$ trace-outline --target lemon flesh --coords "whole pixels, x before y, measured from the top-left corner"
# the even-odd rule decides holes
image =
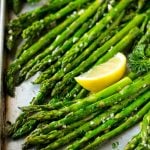
[[[117,53],[117,54],[106,62],[102,64],[95,66],[91,69],[85,73],[77,77],[75,77],[75,80],[83,87],[88,90],[92,92],[97,92],[105,88],[121,79],[125,72],[126,68],[126,57],[121,53]]]

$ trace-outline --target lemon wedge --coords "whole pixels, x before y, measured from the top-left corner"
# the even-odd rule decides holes
[[[91,69],[88,71],[77,77],[75,77],[75,80],[83,87],[88,90],[92,92],[97,92],[101,90],[118,81],[124,75],[126,68],[126,56],[121,53],[117,53],[117,54],[106,62],[102,64],[95,66]]]

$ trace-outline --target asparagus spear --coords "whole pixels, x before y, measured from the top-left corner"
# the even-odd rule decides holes
[[[45,52],[45,54],[46,54],[46,53]]]
[[[139,35],[140,31],[138,28],[133,28],[122,40],[113,47],[112,48],[109,52],[106,53],[103,57],[99,58],[103,53],[103,50],[105,49],[106,51],[105,47],[110,41],[113,41],[113,42],[110,43],[113,45],[114,40],[115,36],[122,32],[121,31],[119,32],[111,39],[107,42],[101,47],[95,51],[84,61],[77,67],[72,71],[67,74],[63,77],[62,81],[58,82],[55,86],[52,91],[52,96],[54,95],[63,89],[64,87],[65,86],[70,83],[71,79],[76,76],[80,74],[78,73],[85,71],[85,69],[89,67],[89,65],[91,65],[96,62],[96,65],[100,64],[106,61],[116,54],[117,52],[122,51],[132,42],[133,42],[134,39]],[[95,59],[99,59],[98,61]],[[104,49],[102,48],[104,47]]]
[[[66,98],[67,94],[64,99],[73,100],[77,99],[81,99],[87,97],[89,93],[90,92],[84,89],[82,87],[80,91],[78,91],[75,89],[74,88],[71,92],[70,90],[70,94],[68,98],[67,97]]]
[[[28,3],[35,3],[41,1],[39,0],[27,0]]]
[[[76,99],[82,98],[86,97],[89,93],[90,92],[85,89],[83,87],[80,92],[76,95]]]
[[[140,78],[134,82],[130,85],[122,89],[119,93],[113,94],[113,95],[98,101],[98,102],[92,104],[88,106],[83,109],[81,109],[75,112],[69,114],[64,118],[61,119],[57,121],[55,121],[51,123],[46,127],[41,129],[42,130],[34,130],[36,131],[32,133],[38,135],[40,135],[39,134],[44,132],[44,131],[48,132],[57,128],[61,127],[61,126],[69,124],[82,118],[83,118],[89,114],[98,111],[103,109],[99,109],[102,108],[106,107],[111,106],[119,102],[123,99],[127,98],[136,93],[138,94],[140,94],[136,92],[138,91],[138,92],[142,89],[147,89],[147,85],[149,87],[150,82],[149,77],[150,75],[145,75],[145,76]],[[101,98],[96,93],[95,97],[97,98]],[[90,95],[93,96],[95,95]],[[47,118],[48,120],[48,115]],[[61,113],[60,111],[59,113]],[[88,100],[88,97],[87,98]]]
[[[79,95],[77,95],[78,97],[78,99],[73,101],[70,101],[71,97],[74,97],[76,92],[77,94],[78,92],[78,87],[79,85],[77,84],[78,86],[75,86],[68,94],[69,95],[65,97],[67,98],[62,98],[65,100],[61,101],[60,100],[57,102],[51,102],[53,101],[51,98],[47,105],[33,105],[21,107],[18,107],[25,113],[23,113],[19,116],[14,124],[9,129],[8,134],[10,137],[13,133],[13,138],[18,138],[27,133],[28,133],[34,129],[37,124],[37,121],[33,120],[31,120],[27,121],[28,114],[30,114],[44,110],[48,111],[56,109],[58,109],[69,106],[73,104],[78,103],[79,100],[80,102],[80,98],[84,98],[85,96],[84,92]],[[131,79],[126,79],[125,77],[124,82],[124,87],[130,80]],[[30,126],[30,128],[25,128],[28,126]],[[123,87],[123,82],[122,84]]]
[[[26,78],[27,79],[33,75],[38,71],[47,65],[49,66],[50,65],[59,58],[60,58],[62,54],[63,54],[74,44],[79,40],[81,36],[85,33],[91,28],[95,25],[95,24],[100,18],[104,12],[106,8],[107,4],[107,1],[103,6],[98,8],[97,12],[92,19],[91,19],[83,24],[80,29],[76,32],[75,33],[71,38],[64,43],[62,47],[57,47],[56,50],[53,51],[51,55],[47,55],[42,61],[41,59],[41,62],[36,64],[27,75]]]
[[[39,105],[32,105],[26,106],[19,108],[24,112],[33,112],[31,113],[35,112],[39,112],[43,110],[46,111],[48,111],[61,108],[71,105],[75,103],[77,103],[78,100],[74,100],[76,101],[61,101],[54,104]]]
[[[144,34],[145,32],[145,31],[147,28],[149,20],[148,16],[146,16],[141,26],[141,30]]]
[[[74,59],[74,57],[86,47],[101,34],[103,29],[104,29],[106,25],[110,23],[113,19],[117,17],[119,13],[125,9],[132,1],[132,0],[124,0],[119,2],[117,6],[110,10],[110,12],[98,22],[94,28],[93,28],[84,36],[83,37],[78,43],[79,44],[74,45],[68,53],[66,53],[66,55],[63,60],[62,65],[63,67]]]
[[[74,10],[75,10],[80,7],[82,7],[82,5],[88,2],[88,0],[84,0],[80,1],[81,0],[75,0],[77,1],[73,1],[68,4],[68,5],[61,9],[57,12],[54,14],[47,15],[45,18],[35,22],[30,26],[23,31],[22,36],[24,38],[26,38],[33,37],[33,35],[36,35],[34,36],[35,38],[38,33],[39,36],[43,29],[45,29],[52,21],[57,20],[65,16],[69,13],[73,11]]]
[[[37,126],[37,121],[35,120],[30,120],[26,122],[20,127],[20,128],[16,130],[12,136],[13,139],[16,139],[23,135],[25,135],[29,133],[31,131]],[[22,135],[19,134],[22,133]]]
[[[75,96],[78,92],[75,88],[75,85],[78,84],[74,81],[73,83],[67,86],[66,85],[66,89],[65,87],[61,94],[53,96],[56,97],[58,97],[59,98],[60,96],[60,100],[62,97],[62,100],[69,100],[67,101],[73,100],[71,97],[72,95],[73,97],[73,93],[74,93],[74,98]],[[68,95],[70,92],[70,100],[68,96],[68,98],[66,98],[67,93]],[[71,93],[71,91],[72,91],[72,92]],[[74,91],[74,92],[73,92],[73,91]]]
[[[148,0],[138,0],[138,7],[137,11],[140,12],[144,6],[144,4],[145,6],[147,2],[146,1]]]
[[[148,148],[148,144],[150,145],[150,143],[148,143],[150,141],[148,141],[150,137],[150,131],[149,133],[150,129],[150,110],[144,117],[142,122],[141,133],[140,131],[141,139],[141,145],[142,145],[146,148]]]
[[[133,137],[131,141],[126,145],[125,150],[136,149],[136,150],[140,150],[149,149],[150,146],[149,141],[149,133],[150,121],[149,117],[150,119],[150,111],[144,115],[143,120],[141,123],[141,130],[137,135]]]
[[[24,120],[27,116],[27,114],[26,113],[22,113],[16,120],[16,122],[9,127],[7,134],[9,136],[11,136],[17,129],[18,128],[24,124],[21,123],[25,121]]]
[[[38,78],[32,83],[36,84],[39,84],[43,82],[47,79],[52,76],[59,70],[61,65],[59,61],[56,62],[56,63],[52,65],[43,72],[42,72]],[[62,58],[59,59],[62,60]]]
[[[65,99],[70,99],[70,100],[75,98],[76,97],[76,93],[80,93],[78,92],[83,88],[78,84],[76,84],[72,90],[65,96]]]
[[[104,123],[100,126],[96,128],[93,130],[91,130],[87,132],[86,133],[83,137],[83,138],[80,139],[76,141],[67,148],[68,150],[72,150],[72,149],[76,150],[82,148],[85,144],[85,142],[87,142],[94,137],[95,137],[103,131],[104,131],[111,128],[115,125],[117,124],[124,119],[132,114],[135,110],[136,109],[140,108],[142,105],[148,102],[150,96],[150,92],[147,92],[145,93],[134,101],[132,104],[125,108],[120,112],[115,115],[112,119],[110,119]]]
[[[136,148],[136,150],[145,150],[145,147],[143,145],[139,144]],[[148,149],[147,148],[147,150],[148,150]]]
[[[26,147],[31,144],[32,144],[32,140],[34,143],[36,139],[38,145],[38,143],[46,144],[47,142],[48,141],[56,138],[57,137],[55,136],[60,137],[67,133],[68,132],[72,131],[75,128],[83,124],[87,121],[95,117],[98,113],[93,113],[95,114],[92,114],[86,119],[81,120],[70,125],[66,127],[65,126],[61,128],[65,130],[60,130],[60,131],[58,130],[52,131],[52,135],[53,134],[52,136],[50,132],[49,137],[47,140],[45,138],[47,137],[43,135],[42,134],[40,138],[31,139],[31,143],[30,140],[30,138],[28,144],[24,144],[27,145],[24,147]],[[14,133],[12,137],[15,139],[17,139],[27,134],[28,133],[29,133],[34,130],[38,123],[37,120],[30,120],[28,121]],[[48,123],[49,122],[45,122],[45,123],[41,125],[39,124],[37,128],[36,129],[46,126]],[[44,140],[43,142],[41,141]]]
[[[40,37],[39,36],[35,36],[37,37],[25,39],[23,45],[22,43],[21,47],[18,48],[16,52],[15,57],[18,58],[22,55],[22,53],[30,47],[36,42],[37,42]],[[58,25],[58,23],[54,21],[55,22],[52,22],[49,26],[49,30],[51,30]],[[46,34],[47,31],[43,32],[41,35],[41,36],[45,36],[43,35]]]
[[[27,118],[28,114],[29,113],[22,113],[16,120],[16,122],[12,125],[13,131],[13,132],[17,132],[15,131],[24,124]]]
[[[69,100],[72,100],[77,99],[76,97],[78,93],[79,94],[80,91],[77,91],[77,89],[74,89],[74,87],[76,83],[75,81],[73,82],[69,85],[65,87],[66,88],[62,91],[63,92],[57,95],[54,95],[54,97],[57,97],[61,100],[67,100],[65,99]],[[86,97],[87,92],[88,93],[87,91],[84,97],[84,92],[80,95],[78,95],[82,97],[82,98]],[[69,96],[67,99],[66,95],[69,94]],[[78,100],[79,99],[81,98],[78,98]]]
[[[15,56],[16,58],[20,58],[18,57],[27,49],[31,46],[32,46],[33,43],[35,43],[36,39],[32,39],[31,41],[31,39],[27,39],[19,49],[17,49]]]
[[[149,117],[150,119],[150,112],[149,112],[143,117],[143,121],[141,123],[141,129],[140,133],[139,133],[135,136],[133,137],[131,141],[127,144],[125,148],[126,150],[131,149],[132,149],[136,148],[137,150],[144,149],[149,149],[150,144],[149,141],[149,133],[150,121]]]
[[[22,1],[18,0],[12,0],[13,2],[12,1],[13,5],[13,12],[14,10],[15,14],[18,14],[20,11],[22,7],[21,4],[22,6]]]
[[[121,51],[123,50],[119,50],[119,47],[121,46],[125,48],[128,46],[125,44],[125,41],[126,43],[128,39],[129,40],[128,43],[129,41],[128,45],[131,43],[130,39],[127,38],[127,35],[125,39],[124,37],[124,41],[123,39],[121,43],[120,41],[120,45],[119,42],[116,46],[117,47],[113,49],[113,48],[105,55],[96,62],[96,65],[98,65],[106,61],[112,57],[115,55],[113,54],[115,54],[120,51]],[[134,29],[129,32],[135,32],[136,30],[136,28],[134,28]],[[140,30],[138,34],[137,32],[137,36],[136,34],[137,37],[139,33],[140,34]]]
[[[64,28],[72,22],[78,17],[78,14],[75,14],[71,16],[61,24],[57,26],[57,27],[50,31],[45,35],[43,36],[45,37],[42,37],[34,44],[29,48],[23,52],[23,54],[10,65],[8,69],[7,74],[6,80],[8,93],[11,95],[13,95],[14,83],[15,83],[14,78],[15,74],[21,69],[22,65],[26,63],[31,57],[32,59],[32,56],[36,54],[43,46],[48,44],[51,40],[52,39],[58,34],[64,30]]]
[[[27,137],[23,147],[25,149],[31,146],[32,145],[34,145],[47,144],[53,140],[58,139],[56,138],[60,138],[67,134],[71,132],[76,128],[80,127],[81,126],[85,123],[91,120],[99,114],[97,113],[93,113],[95,114],[92,114],[87,118],[76,122],[68,126],[61,127],[63,128],[60,130],[54,130],[45,135],[41,135],[37,137],[36,136],[34,137]]]
[[[21,107],[18,108],[20,109],[24,112],[26,113],[27,112],[29,113],[38,112],[43,110],[46,111],[44,110],[48,111],[56,109],[58,109],[69,106],[73,104],[78,103],[79,100],[80,102],[80,99],[85,97],[85,94],[86,96],[88,92],[86,90],[82,89],[80,85],[78,84],[76,84],[72,90],[63,98],[63,101],[55,102],[56,103],[51,103],[51,99],[48,104],[44,105],[33,105]],[[79,92],[79,94],[77,95],[75,94],[77,93]],[[72,102],[72,99],[76,99],[74,100]],[[75,97],[77,96],[77,98]]]
[[[27,12],[20,15],[16,18],[10,21],[10,23],[8,25],[8,32],[7,43],[7,47],[8,49],[12,49],[14,47],[15,43],[16,40],[18,36],[22,33],[23,29],[24,29],[30,25],[35,21],[42,18],[43,17],[48,13],[51,11],[56,10],[57,10],[65,5],[71,1],[72,0],[54,0],[53,2],[49,2],[49,0],[47,3],[40,7],[35,9],[32,11]]]
[[[133,137],[129,143],[125,146],[125,150],[128,150],[135,149],[138,144],[141,140],[141,138],[140,134],[137,134],[137,135]]]
[[[58,46],[66,40],[69,36],[73,34],[74,30],[75,32],[77,28],[83,23],[91,16],[92,16],[97,9],[101,3],[101,1],[99,2],[100,1],[95,1],[94,3],[85,10],[84,14],[81,14],[79,18],[68,27],[62,34],[57,36],[55,41],[42,53],[38,55],[35,59],[30,60],[26,66],[23,70],[23,75],[35,64],[45,57],[46,56],[52,53],[56,48],[56,51],[59,47]],[[22,73],[20,73],[21,75],[19,76],[22,76]]]
[[[109,139],[123,132],[134,125],[143,118],[143,116],[147,113],[150,108],[150,102],[148,102],[145,106],[138,111],[137,114],[136,114],[132,116],[119,126],[118,127],[103,135],[99,137],[98,137],[93,141],[95,142],[90,143],[84,148],[82,149],[85,150],[89,150],[93,148],[96,148],[96,146],[100,145],[100,144]]]

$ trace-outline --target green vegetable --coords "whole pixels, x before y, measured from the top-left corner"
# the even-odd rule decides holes
[[[8,30],[7,43],[7,47],[10,51],[13,47],[14,49],[14,46],[19,35],[22,33],[23,29],[24,29],[30,25],[35,21],[42,18],[47,14],[50,12],[55,10],[55,11],[62,7],[71,1],[72,0],[53,0],[53,2],[50,1],[52,0],[48,0],[46,4],[42,5],[42,6],[31,11],[29,11],[25,13],[21,14],[16,18],[10,21],[8,25]],[[22,1],[18,0],[20,4],[20,2]]]
[[[79,93],[82,89],[82,87],[78,84],[76,84],[72,90],[65,96],[65,99],[70,99],[68,100],[75,99],[76,97],[78,92]],[[80,99],[80,98],[76,98],[78,99]]]
[[[82,137],[82,142],[84,141],[84,142],[88,141],[89,138],[92,137],[97,134],[103,131],[108,128],[115,122],[115,123],[120,121],[120,120],[125,118],[127,116],[139,105],[139,106],[143,103],[144,103],[143,101],[139,100],[139,104],[137,106],[137,101],[135,105],[135,100],[131,105],[126,108],[126,107],[133,99],[131,98],[124,101],[123,101],[119,104],[112,107],[106,112],[103,113],[99,115],[95,118],[89,122],[80,127],[76,129],[72,132],[65,136],[55,141],[50,144],[45,148],[43,148],[44,150],[49,149],[55,149],[66,144],[79,136],[84,135],[83,139]],[[79,140],[78,140],[73,143],[73,144],[66,148],[69,149],[79,149],[83,147],[78,145],[83,144],[79,142],[81,141]],[[147,100],[148,102],[148,97]],[[109,127],[108,125],[109,123]],[[122,112],[119,112],[120,111]]]
[[[22,6],[20,5],[22,5],[22,1],[18,0],[12,0],[13,2],[12,1],[13,5],[13,12],[14,10],[15,14],[18,14],[21,10]]]
[[[34,82],[34,83],[38,84],[49,78],[53,75],[55,74],[53,73],[59,72],[56,74],[59,74],[58,76],[59,78],[64,75],[63,73],[65,73],[69,70],[75,68],[72,66],[76,66],[82,61],[80,60],[84,60],[94,49],[96,47],[99,45],[101,45],[106,42],[109,38],[111,38],[112,35],[115,34],[116,30],[119,30],[115,27],[119,24],[121,17],[122,19],[122,13],[119,18],[103,33],[98,37],[98,39],[93,42],[91,46],[84,51],[83,54],[80,55],[74,62],[70,64],[70,62],[66,67],[65,72],[64,71],[64,69],[62,70],[57,71],[59,67],[60,66],[63,59],[63,57],[62,57],[53,65],[52,65],[37,78]],[[61,73],[63,74],[61,76],[60,73]],[[109,36],[108,34],[109,32]],[[54,75],[56,76],[58,75]]]
[[[29,133],[34,130],[38,123],[37,120],[28,120],[27,117],[28,117],[33,113],[44,110],[50,110],[57,109],[61,108],[65,106],[68,106],[78,101],[64,101],[51,104],[53,103],[46,105],[32,105],[24,107],[21,107],[20,109],[25,112],[23,113],[18,117],[16,121],[12,126],[10,129],[12,131],[9,133],[9,137],[11,134],[13,138],[16,139],[22,137],[22,136],[27,134],[28,133]]]
[[[63,137],[59,139],[56,139],[58,140],[47,147],[52,148],[57,148],[65,144],[66,144],[74,139],[80,135],[81,135],[86,132],[92,128],[96,127],[97,126],[103,122],[103,120],[108,119],[106,118],[110,117],[111,114],[116,112],[118,111],[125,106],[125,104],[129,103],[129,100],[128,102],[124,102],[124,105],[117,105],[117,106],[112,108],[106,112],[99,115],[95,118],[91,120],[91,121],[84,124],[68,134]],[[28,139],[40,138],[40,134],[39,136],[34,135],[32,136],[33,135],[29,136],[29,138],[27,136],[27,142],[28,140]],[[94,122],[94,124],[91,124],[91,122]],[[43,134],[44,137],[44,135],[46,136],[47,134]],[[42,134],[41,135],[42,137]]]
[[[119,1],[121,2],[117,4],[119,5],[117,5],[107,13],[105,17],[104,17],[97,23],[95,27],[91,29],[88,33],[84,35],[80,41],[79,40],[78,44],[74,45],[68,53],[66,53],[66,55],[63,60],[62,65],[62,67],[64,67],[73,60],[74,60],[74,57],[79,53],[91,43],[102,33],[102,31],[106,26],[108,24],[114,20],[118,15],[120,13],[126,9],[128,5],[133,1],[131,0],[121,0],[123,1]]]
[[[89,93],[90,92],[85,89],[83,87],[80,92],[76,95],[76,99],[84,98],[84,97],[88,96]]]
[[[148,28],[147,27],[147,31],[142,37],[135,47],[132,52],[129,56],[129,66],[133,72],[140,73],[148,72],[150,69],[150,57],[147,55],[146,54],[150,53],[150,45],[149,47],[150,39],[150,28]],[[149,25],[147,26],[149,27]],[[150,22],[149,23],[150,25]]]
[[[14,95],[14,88],[23,81],[30,78],[39,71],[41,72],[40,76],[32,83],[36,84],[40,84],[40,90],[37,95],[33,98],[30,105],[19,108],[22,112],[15,122],[6,127],[6,134],[14,139],[22,138],[23,136],[27,136],[23,145],[23,149],[35,148],[45,150],[62,148],[64,146],[69,150],[77,150],[81,149],[86,150],[96,148],[104,142],[117,135],[141,121],[141,131],[131,139],[131,141],[126,145],[125,150],[146,150],[150,149],[150,102],[149,103],[150,94],[150,16],[149,1],[145,0],[123,0],[119,1],[115,0],[73,0],[49,0],[39,7],[31,11],[21,14],[11,21],[7,26],[6,45],[9,50],[13,50],[17,48],[16,58],[9,67],[6,74],[6,85],[7,91],[10,95]],[[110,59],[117,53],[123,51],[128,56],[128,69],[123,79],[99,92],[95,93],[91,93],[80,86],[73,78],[95,66],[103,63]],[[8,0],[8,5],[13,6],[16,12],[20,11],[22,5],[26,1]],[[18,46],[20,38],[21,34],[24,44]],[[40,0],[27,0],[28,4]],[[119,143],[113,143],[113,147]]]
[[[129,78],[124,78],[126,79],[122,80],[119,82],[105,89],[94,95],[94,93],[92,96],[86,97],[87,98],[81,100],[81,101],[72,105],[68,107],[65,107],[59,110],[55,110],[46,112],[44,111],[38,112],[30,117],[29,118],[29,119],[44,120],[48,120],[53,118],[57,118],[61,116],[64,116],[64,114],[68,114],[67,113],[76,111],[87,106],[89,106],[91,108],[96,105],[98,106],[98,104],[100,99],[105,98],[109,96],[111,95],[109,94],[115,93],[117,90],[118,89],[116,85],[120,85],[121,87],[122,83],[124,87],[124,82],[126,85],[126,81],[128,84],[128,80],[130,83],[129,79],[130,80]],[[93,110],[92,108],[91,110],[92,112]],[[96,109],[94,110],[95,112],[96,110]],[[87,113],[91,112],[90,111],[88,112]],[[94,103],[97,102],[96,104]],[[118,88],[120,89],[120,87]],[[86,110],[85,113],[86,114]]]
[[[144,117],[143,119],[141,129],[142,127],[141,132],[141,144],[146,148],[145,144],[146,145],[150,143],[147,142],[149,141],[150,133],[149,134],[150,128],[150,110]]]
[[[53,54],[49,54],[46,56],[38,63],[34,66],[33,67],[28,73],[26,77],[26,79],[27,79],[32,76],[38,71],[41,69],[43,70],[43,68],[44,68],[51,65],[54,61],[58,60],[65,52],[71,48],[73,44],[75,44],[79,39],[80,41],[81,36],[85,33],[96,24],[96,23],[101,16],[102,18],[102,13],[103,15],[105,8],[106,10],[106,5],[108,3],[105,3],[105,4],[101,6],[103,7],[99,7],[99,9],[98,9],[96,14],[81,26],[79,30],[77,30],[73,36],[66,41],[64,42],[63,46],[59,47],[59,46],[51,53]],[[72,28],[72,26],[68,27],[71,28]]]
[[[33,104],[40,104],[43,100],[45,97],[47,93],[56,83],[59,80],[63,77],[63,79],[62,81],[57,83],[56,88],[53,89],[53,95],[59,91],[57,90],[63,89],[70,81],[74,79],[72,78],[78,75],[85,70],[90,66],[103,54],[107,51],[115,44],[129,32],[129,33],[126,37],[117,44],[117,46],[113,47],[113,51],[115,51],[115,52],[123,50],[130,42],[132,42],[135,37],[139,34],[139,30],[136,28],[131,32],[130,33],[129,30],[131,29],[135,26],[139,24],[144,18],[144,16],[142,15],[137,15],[132,21],[113,37],[98,49],[95,51],[85,60],[78,66],[72,71],[66,74],[65,73],[65,70],[68,70],[68,68],[64,69],[59,71],[49,79],[44,81],[41,86],[41,88],[38,94],[32,101]],[[123,42],[123,46],[122,48],[122,44]],[[111,54],[112,54],[111,50],[110,53]],[[131,33],[133,32],[134,30],[134,33]],[[90,46],[93,47],[93,45]],[[79,60],[79,58],[76,59]],[[64,77],[64,73],[65,75]],[[109,54],[108,55],[109,57]]]
[[[14,95],[14,91],[15,77],[16,73],[22,68],[22,64],[23,65],[33,57],[31,56],[34,56],[37,52],[41,50],[41,48],[49,43],[54,37],[65,29],[67,25],[68,25],[75,20],[78,16],[78,14],[76,14],[71,16],[67,19],[61,24],[56,27],[52,30],[47,33],[47,34],[43,36],[45,37],[42,37],[34,44],[29,48],[23,52],[23,54],[10,65],[8,69],[6,79],[7,89],[8,95],[9,93],[12,97]]]
[[[36,136],[34,137],[30,137],[30,136],[26,138],[25,142],[23,146],[24,150],[25,149],[31,146],[31,145],[35,145],[46,144],[58,138],[60,138],[67,134],[71,132],[76,128],[80,127],[81,126],[85,123],[89,121],[95,117],[95,116],[99,114],[97,113],[93,113],[95,114],[92,114],[86,119],[81,120],[74,123],[68,126],[63,126],[61,130],[54,130],[45,135],[41,135],[37,137]]]
[[[37,77],[37,79],[32,83],[37,84],[39,84],[43,82],[47,79],[48,79],[52,76],[60,69],[60,64],[61,66],[60,62],[58,62],[62,60],[62,56],[59,60],[59,61],[58,61],[54,64],[52,65],[39,75],[39,77]]]
[[[82,148],[89,140],[98,135],[103,131],[111,129],[114,125],[118,124],[119,122],[123,120],[127,117],[131,115],[135,110],[136,109],[140,108],[142,105],[148,102],[150,96],[150,92],[147,92],[145,93],[134,101],[132,104],[125,108],[120,112],[118,113],[113,117],[104,123],[100,126],[96,128],[93,130],[88,131],[84,136],[84,137],[76,141],[67,148],[69,150],[76,150]]]
[[[86,103],[91,103],[95,101],[97,101],[97,97],[99,97],[99,99],[106,97],[118,91],[123,87],[126,85],[131,83],[131,81],[129,78],[125,78],[123,79],[117,83],[98,93],[87,98],[79,100],[72,101],[56,102],[50,102],[50,104],[46,105],[36,105],[38,106],[33,105],[26,107],[20,108],[27,113],[25,113],[21,114],[18,118],[16,122],[13,126],[14,128],[15,126],[14,134],[17,130],[17,132],[14,136],[14,138],[17,138],[23,135],[29,131],[24,130],[24,128],[22,129],[23,124],[26,122],[30,122],[30,121],[31,120],[27,121],[28,112],[30,115],[30,113],[37,112],[43,110],[48,110],[57,109],[63,107],[65,104],[65,106],[70,105],[71,107],[70,108],[71,110],[74,106],[74,109],[76,109],[76,107],[82,105],[82,104],[87,105]],[[74,105],[71,106],[71,104],[76,104]],[[34,123],[37,124],[37,123],[38,122]],[[25,125],[24,125],[25,127],[27,126]],[[31,121],[32,124],[32,119]],[[34,126],[33,127],[34,129]]]
[[[13,139],[16,139],[22,136],[23,135],[25,135],[32,131],[36,126],[37,125],[37,121],[35,120],[31,120],[26,122],[20,127],[22,128],[17,129],[12,136]],[[21,132],[21,136],[20,134]]]
[[[138,144],[141,140],[140,134],[138,134],[132,138],[130,142],[126,145],[125,150],[128,150],[135,149]]]
[[[22,55],[22,53],[30,47],[39,40],[39,38],[45,35],[47,33],[45,32],[49,32],[47,30],[44,32],[39,36],[37,34],[37,36],[33,38],[34,37],[26,39],[25,39],[22,45],[21,44],[21,48],[20,46],[16,51],[15,57],[18,58]],[[51,30],[57,26],[58,26],[58,23],[54,21],[54,22],[51,23],[48,28],[50,29],[48,30]]]
[[[103,111],[102,108],[107,108],[105,107],[111,106],[119,102],[123,99],[125,99],[129,97],[134,94],[140,94],[139,91],[144,89],[148,89],[146,88],[149,87],[150,82],[149,77],[150,79],[150,75],[149,74],[136,80],[131,84],[124,88],[119,92],[101,100],[88,106],[83,109],[81,109],[75,112],[68,114],[66,117],[61,119],[57,121],[55,121],[51,123],[46,127],[39,130],[34,130],[36,131],[32,133],[38,135],[45,132],[48,132],[57,128],[61,127],[61,126],[69,124],[81,119],[82,118],[84,118],[90,114],[97,111]],[[98,92],[95,96],[93,95],[90,96],[94,96],[96,99],[101,98],[98,94],[100,93]],[[84,101],[88,100],[88,96]],[[108,92],[107,89],[106,92]],[[61,112],[61,111],[59,112],[60,114]],[[58,113],[58,111],[56,112]],[[47,117],[49,117],[48,115]]]
[[[20,76],[22,76],[26,75],[26,74],[30,69],[30,68],[42,59],[48,55],[49,55],[54,51],[56,52],[59,47],[58,46],[62,43],[68,38],[69,38],[69,36],[73,34],[80,25],[86,21],[89,17],[93,15],[99,6],[100,4],[100,2],[96,1],[85,10],[84,15],[82,11],[82,16],[80,13],[80,17],[75,21],[77,22],[73,22],[70,26],[68,26],[66,30],[56,37],[56,38],[52,44],[45,50],[43,51],[45,52],[41,53],[36,57],[28,62],[28,63],[23,69],[20,74]]]
[[[24,112],[33,112],[31,113],[35,112],[39,112],[43,110],[46,111],[48,111],[61,108],[68,106],[77,102],[77,100],[73,101],[61,101],[53,104],[39,105],[32,105],[26,106],[19,108]]]
[[[28,3],[35,3],[41,1],[39,0],[27,0]]]
[[[12,136],[15,131],[16,133],[16,131],[19,127],[23,125],[24,121],[24,119],[28,118],[27,117],[27,114],[26,113],[22,113],[21,116],[20,114],[18,118],[17,116],[17,118],[15,122],[15,123],[10,126],[9,127],[8,132],[7,130],[7,135],[10,136]]]
[[[24,41],[23,45],[21,45],[21,47],[17,49],[16,54],[15,53],[16,58],[19,58],[23,52],[31,46],[33,45],[34,42],[35,44],[36,39],[31,39],[33,40],[30,39],[28,39]]]
[[[118,148],[119,142],[118,141],[113,143],[112,144],[112,149],[114,149]]]
[[[77,1],[72,1],[67,5],[66,6],[55,13],[53,14],[49,14],[44,18],[34,22],[33,24],[24,30],[23,29],[22,37],[25,38],[34,37],[32,36],[36,37],[37,33],[39,36],[43,30],[44,29],[53,21],[60,19],[68,14],[74,10],[75,10],[80,7],[82,7],[82,5],[88,2],[88,0],[84,0],[80,1],[81,0],[75,0]]]
[[[145,6],[147,2],[146,1],[148,0],[138,0],[138,7],[137,11],[140,12],[144,6]]]
[[[150,136],[149,132],[150,128],[150,111],[144,115],[143,120],[141,123],[141,130],[137,135],[132,138],[130,142],[126,145],[125,150],[129,150],[133,149],[140,150],[149,149],[150,147],[150,142],[149,138]]]
[[[96,138],[93,142],[88,144],[85,148],[82,149],[85,150],[89,150],[93,148],[93,147],[97,148],[95,147],[101,144],[107,140],[108,140],[113,137],[123,132],[134,125],[139,121],[141,120],[143,116],[147,113],[150,108],[150,102],[148,102],[145,106],[138,111],[137,114],[134,115],[127,119],[126,121],[116,128],[105,134],[101,136]]]
[[[127,48],[130,43],[132,43],[135,38],[140,34],[140,30],[137,28],[133,28],[124,38],[113,47],[111,47],[116,41],[116,39],[114,38],[118,37],[118,40],[122,35],[123,28],[120,32],[119,32],[113,37],[98,49],[95,51],[84,61],[77,67],[72,71],[66,74],[65,75],[62,80],[63,81],[58,82],[55,86],[52,91],[52,96],[59,92],[60,91],[68,84],[71,82],[71,79],[76,76],[80,73],[85,71],[85,69],[92,65],[92,64],[96,62],[96,65],[100,64],[107,61],[108,60],[118,52],[122,51],[126,48]],[[100,58],[100,57],[104,52],[108,50],[109,47],[110,49],[111,50],[107,52],[104,56]],[[99,60],[96,60],[97,59]],[[47,83],[48,85],[48,82]]]
[[[104,32],[104,33],[104,34],[100,34],[102,35],[98,37],[88,48],[84,50],[84,52],[77,57],[71,64],[69,62],[69,64],[65,66],[66,67],[60,70],[50,79],[51,81],[54,80],[56,81],[60,79],[64,76],[66,75],[64,74],[70,73],[68,72],[74,70],[74,67],[76,70],[77,65],[79,65],[79,67],[83,60],[84,61],[85,61],[86,64],[87,62],[87,65],[92,65],[89,63],[92,63],[92,61],[90,62],[86,61],[86,58],[88,58],[93,51],[94,54],[95,48],[100,46],[108,40],[115,34],[116,30],[117,29],[115,29],[111,31],[109,30],[107,30],[107,32]],[[54,93],[53,91],[56,89],[54,88],[51,95],[54,96],[58,94],[59,94],[60,91],[58,90]],[[69,81],[68,79],[68,83],[70,80],[72,85],[73,80],[72,82],[73,78],[70,76]],[[60,88],[62,86],[61,83],[58,82],[56,85],[57,87],[57,84]],[[107,33],[108,33],[108,31],[110,31],[109,34],[109,36],[105,37],[106,34],[105,33]],[[94,58],[94,59],[95,60],[97,57]],[[59,61],[61,61],[60,59]],[[84,69],[83,67],[82,69]],[[44,82],[43,83],[44,85]]]

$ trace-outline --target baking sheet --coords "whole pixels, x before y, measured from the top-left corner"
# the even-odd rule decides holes
[[[0,150],[21,150],[22,148],[23,139],[17,140],[14,141],[10,139],[6,139],[4,143],[4,141],[1,132],[3,128],[3,126],[4,120],[14,122],[17,117],[20,113],[20,111],[18,108],[18,107],[28,105],[31,100],[36,94],[39,90],[39,86],[38,85],[34,85],[31,83],[36,77],[39,73],[37,74],[29,80],[23,83],[19,86],[16,89],[14,98],[7,96],[6,96],[5,100],[5,104],[3,103],[4,97],[3,89],[2,84],[3,86],[3,80],[2,76],[4,69],[3,65],[2,64],[4,56],[3,49],[3,43],[4,39],[3,35],[4,31],[4,16],[6,17],[4,11],[5,13],[5,0],[1,0],[0,3],[1,8],[0,9],[0,14],[1,18],[0,23],[0,87],[0,120],[0,129],[1,127],[0,133],[1,137],[0,142]],[[123,150],[124,147],[127,143],[132,137],[134,135],[139,131],[139,127],[138,125],[132,128],[120,135],[103,144],[103,145],[98,148],[101,150]],[[25,11],[29,10],[34,8],[32,7],[24,6],[26,7],[22,10]],[[116,146],[114,149],[112,146],[113,142],[114,143],[119,146]],[[5,114],[5,119],[3,116],[3,111]],[[3,108],[5,108],[4,106],[6,105],[6,109]]]
[[[3,135],[3,130],[4,116],[4,112],[5,108],[3,91],[3,68],[4,70],[3,63],[3,51],[4,39],[3,41],[4,37],[4,21],[5,17],[4,19],[5,7],[5,0],[0,0],[0,150],[3,150],[2,145],[3,147],[3,141],[4,143],[3,138],[4,140]]]

